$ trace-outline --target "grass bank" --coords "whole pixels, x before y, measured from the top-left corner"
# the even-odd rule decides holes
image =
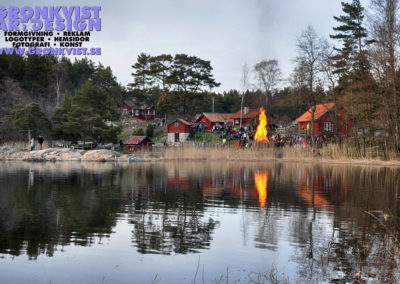
[[[314,150],[310,147],[303,148],[285,147],[280,148],[269,146],[255,146],[248,148],[220,147],[194,147],[190,144],[185,144],[184,146],[167,148],[163,154],[157,159],[166,161],[171,160],[189,161],[194,160],[221,161],[279,161],[302,162],[309,162],[355,164],[373,164],[391,166],[400,166],[400,159],[394,153],[389,156],[383,157],[377,152],[371,151],[367,152],[365,156],[360,156],[356,149],[345,145],[331,144],[323,148]]]

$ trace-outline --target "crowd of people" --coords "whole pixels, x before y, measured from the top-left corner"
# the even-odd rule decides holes
[[[305,136],[290,134],[273,133],[268,135],[269,142],[270,146],[279,147],[287,146],[297,148],[304,148],[312,145],[312,140],[317,148],[321,148],[328,145],[330,143],[334,143],[338,142],[338,137],[336,136],[329,137],[325,135],[314,137],[314,141],[310,136]],[[253,144],[256,127],[249,127],[245,126],[239,129],[236,129],[231,125],[224,126],[216,125],[209,131],[220,134],[220,141],[219,145],[225,146],[238,141],[235,143],[241,147],[248,147]],[[190,132],[194,134],[198,132],[203,132],[208,131],[207,124],[192,123]],[[202,147],[215,145],[210,141],[203,141],[200,143],[195,142],[192,143],[194,147],[198,146]]]

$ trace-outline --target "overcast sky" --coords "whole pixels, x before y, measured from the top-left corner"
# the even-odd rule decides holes
[[[45,0],[38,1],[2,0],[2,6],[46,5],[50,6],[63,5],[73,6],[96,5],[101,6],[102,31],[93,33],[89,47],[102,47],[102,56],[90,58],[111,67],[119,82],[125,85],[132,81],[132,67],[141,51],[152,55],[184,53],[197,56],[203,59],[211,61],[215,78],[221,85],[217,90],[240,89],[240,80],[244,63],[252,67],[256,63],[264,59],[277,59],[285,77],[289,77],[293,66],[292,60],[296,55],[296,38],[308,25],[312,25],[319,34],[327,37],[332,31],[332,27],[336,25],[333,16],[342,14],[340,0],[334,0],[142,0],[110,0],[88,1],[61,0],[53,1]],[[4,37],[0,35],[0,42],[4,42]],[[369,0],[364,0],[363,5],[367,4]]]

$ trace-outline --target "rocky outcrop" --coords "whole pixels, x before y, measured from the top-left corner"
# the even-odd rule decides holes
[[[99,150],[92,150],[88,151],[72,149],[68,148],[50,148],[42,150],[31,151],[25,150],[20,150],[15,148],[5,147],[0,147],[0,160],[8,160],[31,161],[94,161],[103,162],[107,161],[128,162],[140,162],[145,160],[139,156],[133,154],[125,155],[115,151],[107,150],[103,149]]]
[[[0,147],[0,160],[11,160],[34,161],[63,161],[61,160],[70,161],[77,161],[81,160],[82,154],[82,150],[75,150],[67,148],[51,148],[42,150],[32,151],[24,150],[20,150],[13,148]]]
[[[115,151],[102,149],[100,150],[91,150],[84,153],[81,159],[83,161],[116,161],[121,155],[120,153]]]

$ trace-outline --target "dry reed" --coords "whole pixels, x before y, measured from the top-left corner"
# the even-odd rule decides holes
[[[219,147],[193,147],[188,144],[178,147],[169,147],[164,152],[157,160],[176,160],[185,161],[196,160],[219,161],[272,161],[317,162],[351,163],[358,164],[371,164],[394,165],[400,166],[400,159],[394,154],[385,158],[372,152],[361,158],[355,148],[345,145],[331,144],[322,148],[313,150],[311,147],[301,148],[297,148],[285,146],[280,148],[264,145],[247,148]]]

